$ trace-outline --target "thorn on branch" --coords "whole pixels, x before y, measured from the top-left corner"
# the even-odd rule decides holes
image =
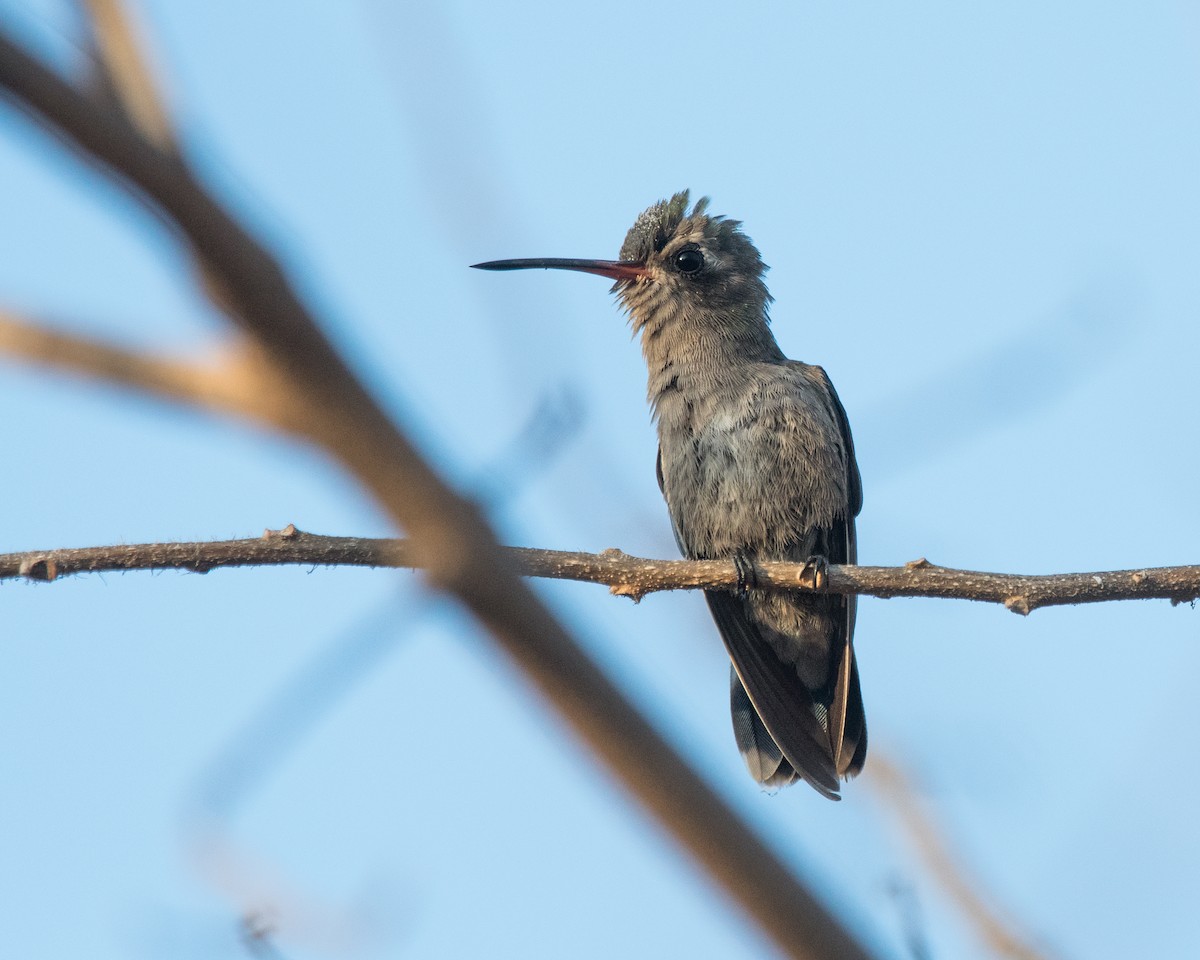
[[[631,583],[622,583],[610,585],[610,593],[615,596],[622,596],[630,598],[635,604],[639,603],[645,595],[647,591]]]
[[[59,572],[57,562],[51,558],[41,557],[27,560],[21,563],[18,571],[21,576],[32,581],[50,582],[56,580]]]
[[[252,911],[242,917],[239,925],[242,940],[249,952],[256,956],[267,958],[281,956],[274,945],[274,937],[278,932],[278,923],[275,917],[264,911]]]

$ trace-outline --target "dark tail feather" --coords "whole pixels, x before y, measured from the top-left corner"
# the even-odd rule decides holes
[[[769,787],[790,786],[797,778],[797,774],[763,724],[735,670],[731,665],[730,672],[731,713],[736,742],[750,775],[758,782]]]
[[[826,797],[837,800],[839,787],[838,771],[831,749],[827,720],[827,704],[820,702],[801,680],[794,666],[781,661],[746,612],[745,601],[730,592],[706,592],[706,599],[725,643],[738,678],[763,729],[759,731],[753,724],[740,724],[747,739],[738,741],[754,748],[764,732],[774,743],[795,772]],[[738,732],[739,718],[735,715],[735,733]]]
[[[858,663],[854,658],[854,648],[847,642],[842,650],[834,683],[833,702],[829,704],[829,742],[833,749],[838,775],[845,779],[858,775],[866,758],[866,715],[863,709],[863,693],[858,684]]]
[[[839,777],[847,778],[855,776],[861,771],[865,759],[867,743],[866,725],[856,662],[851,644],[847,642],[843,645],[838,660],[833,689],[833,696],[829,709],[829,728],[832,753]]]

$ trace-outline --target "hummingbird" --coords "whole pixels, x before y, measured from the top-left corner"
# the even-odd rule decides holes
[[[738,589],[705,591],[706,600],[730,658],[731,713],[736,741],[750,775],[764,787],[781,787],[802,779],[829,799],[839,799],[840,782],[860,772],[868,745],[853,639],[856,596],[758,589],[753,573],[755,560],[801,561],[819,585],[827,565],[856,563],[855,519],[862,506],[861,482],[846,412],[823,368],[785,358],[770,328],[770,295],[763,279],[767,266],[738,221],[707,213],[708,197],[690,207],[686,189],[644,210],[629,230],[616,260],[543,258],[492,261],[473,265],[484,270],[547,268],[579,271],[608,277],[640,343],[648,371],[648,398],[659,441],[656,475],[680,550],[690,559],[732,559],[738,572]]]

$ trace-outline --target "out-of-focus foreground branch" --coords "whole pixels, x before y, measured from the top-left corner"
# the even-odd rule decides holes
[[[232,320],[255,345],[275,376],[304,396],[305,434],[352,472],[408,537],[414,561],[426,570],[431,582],[459,599],[615,775],[785,953],[797,957],[866,958],[867,951],[717,794],[694,772],[596,666],[526,586],[474,505],[451,490],[434,472],[347,367],[271,255],[205,190],[182,155],[145,134],[127,104],[105,102],[68,83],[0,30],[0,92],[173,225],[190,248],[204,278]]]
[[[1039,607],[1131,599],[1168,599],[1176,603],[1200,599],[1200,565],[1103,572],[1042,575],[999,574],[939,567],[920,560],[898,567],[828,565],[815,580],[810,564],[764,561],[754,563],[755,586],[762,589],[794,590],[892,597],[936,597],[1000,603],[1024,615]],[[328,536],[306,533],[291,525],[279,531],[266,530],[260,538],[219,541],[102,546],[0,554],[0,580],[21,578],[45,581],[80,573],[175,569],[206,573],[215,568],[259,565],[352,566],[420,568],[420,555],[408,540]],[[518,547],[500,547],[498,552],[516,573],[525,576],[580,581],[608,585],[612,593],[637,599],[649,593],[677,589],[733,589],[741,586],[733,561],[653,560],[608,550],[599,554]]]
[[[164,96],[146,58],[146,45],[141,42],[137,23],[121,0],[77,0],[86,26],[90,32],[91,50],[95,58],[96,80],[102,91],[124,110],[143,136],[164,151],[176,152],[178,148]]]
[[[251,339],[236,335],[206,359],[154,355],[99,339],[56,329],[50,324],[0,308],[0,354],[29,364],[120,387],[221,414],[234,416],[306,441],[313,440],[307,399],[292,386]]]

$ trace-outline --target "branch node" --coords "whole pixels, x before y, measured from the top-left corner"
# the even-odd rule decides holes
[[[909,572],[930,568],[934,565],[925,558],[923,557],[908,562],[904,564],[904,569]]]
[[[630,556],[618,548],[606,548],[600,552],[599,556],[609,559],[621,559],[626,558]]]
[[[18,571],[20,576],[33,581],[50,582],[58,578],[58,564],[53,558],[43,557],[26,559],[20,565]]]
[[[273,530],[269,528],[264,529],[261,539],[265,541],[269,541],[275,539],[296,539],[302,534],[294,524],[289,523],[287,526],[277,530]]]
[[[1004,599],[1004,606],[1010,611],[1023,616],[1027,616],[1032,611],[1033,607],[1028,596],[1024,595],[1015,595]]]
[[[1145,571],[1136,571],[1131,574],[1131,580],[1135,585],[1139,585],[1148,580],[1150,575]]]

